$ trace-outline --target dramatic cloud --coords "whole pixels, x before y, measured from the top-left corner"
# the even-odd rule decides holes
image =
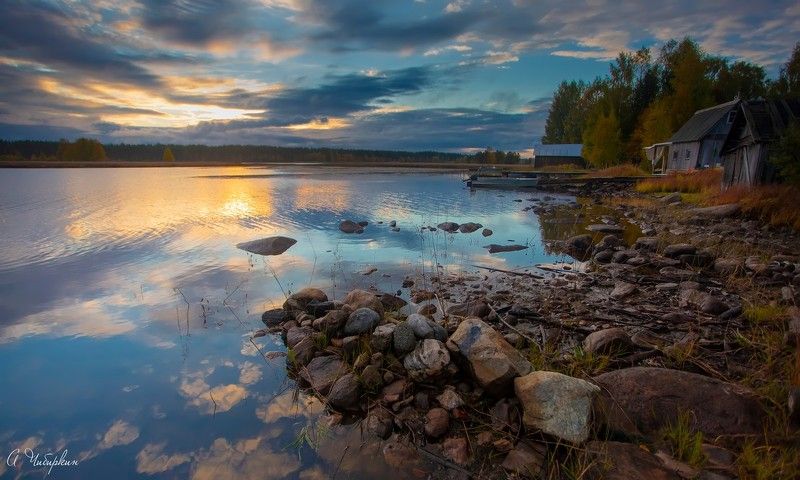
[[[54,139],[92,136],[107,142],[264,143],[283,145],[466,151],[474,148],[529,149],[542,133],[546,110],[534,106],[546,101],[561,79],[591,79],[607,71],[607,62],[621,51],[662,45],[667,39],[692,36],[709,52],[763,64],[773,76],[788,57],[800,31],[800,6],[789,0],[708,2],[673,0],[644,4],[638,1],[516,0],[489,2],[462,0],[395,2],[388,0],[131,0],[124,2],[90,2],[86,0],[9,0],[0,17],[0,139]]]

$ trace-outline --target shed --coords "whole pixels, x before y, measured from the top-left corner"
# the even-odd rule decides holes
[[[736,115],[737,106],[741,101],[737,98],[732,101],[698,111],[667,141],[670,145],[666,168],[667,171],[696,169],[713,167],[722,165],[721,155],[722,147],[727,137]]]
[[[671,146],[671,142],[665,142],[661,143],[657,143],[644,149],[647,159],[651,162],[652,168],[652,172],[657,174],[660,173],[665,173],[667,166],[667,162],[669,155],[669,151]]]
[[[540,144],[533,147],[533,164],[534,168],[539,168],[556,166],[561,165],[572,165],[581,168],[586,168],[586,162],[582,155],[582,144]]]
[[[769,161],[769,150],[772,143],[779,139],[781,134],[791,122],[800,119],[800,100],[770,100],[758,99],[744,102],[739,105],[737,117],[722,150],[724,165],[723,183],[725,187],[738,184],[749,186],[778,181],[778,171]]]

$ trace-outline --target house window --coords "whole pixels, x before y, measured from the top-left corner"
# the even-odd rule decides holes
[[[685,159],[688,160],[690,159],[691,154],[691,150],[689,149],[687,149],[685,155]]]
[[[673,160],[677,160],[678,156],[678,150],[675,150],[673,153]]]
[[[729,112],[727,118],[727,122],[728,124],[732,124],[735,119],[736,115],[736,111],[734,110]]]

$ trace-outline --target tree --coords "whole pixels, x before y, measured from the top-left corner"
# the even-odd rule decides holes
[[[619,123],[614,112],[601,114],[592,124],[588,126],[583,135],[583,145],[582,156],[592,165],[598,168],[605,168],[617,164],[621,162],[623,150]]]
[[[576,143],[580,143],[583,126],[582,104],[583,96],[587,89],[586,83],[582,81],[563,81],[554,93],[545,126],[545,134],[542,138],[542,144]]]
[[[770,161],[778,170],[783,181],[797,185],[800,185],[800,123],[793,121],[784,131],[779,140],[774,145],[770,154]]]
[[[162,158],[162,162],[167,162],[171,163],[175,162],[175,159],[170,147],[166,147],[163,152]]]
[[[99,141],[85,138],[79,138],[73,144],[63,139],[59,143],[56,157],[60,160],[79,162],[94,162],[101,161],[106,159],[106,154],[102,144]]]
[[[789,60],[781,67],[778,79],[770,85],[770,95],[774,97],[783,97],[796,98],[800,97],[800,41],[795,45]]]
[[[764,96],[766,92],[766,74],[764,68],[748,62],[738,61],[730,65],[724,62],[717,75],[713,90],[716,103],[724,103],[732,100],[737,96],[743,99],[751,99]]]

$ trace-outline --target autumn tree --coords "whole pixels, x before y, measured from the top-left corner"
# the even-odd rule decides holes
[[[106,159],[106,154],[102,144],[96,140],[84,138],[80,138],[73,142],[61,139],[56,155],[59,160],[79,162],[94,162],[101,161]]]
[[[170,148],[171,147],[166,147],[163,152],[162,158],[162,162],[167,162],[171,163],[175,162],[175,158]]]
[[[615,113],[611,112],[600,114],[584,132],[583,137],[583,144],[582,155],[590,164],[598,168],[605,168],[620,163],[622,159],[623,150],[620,127],[618,120]]]
[[[771,149],[770,161],[778,170],[782,179],[788,183],[800,185],[800,123],[797,121],[792,121],[782,134],[780,138]]]
[[[778,78],[770,85],[770,95],[774,97],[792,98],[796,98],[800,97],[800,41],[795,45],[789,60],[781,68]]]
[[[545,126],[545,134],[542,138],[542,144],[580,143],[583,127],[584,118],[582,114],[583,97],[588,87],[584,81],[563,81],[554,93]]]

